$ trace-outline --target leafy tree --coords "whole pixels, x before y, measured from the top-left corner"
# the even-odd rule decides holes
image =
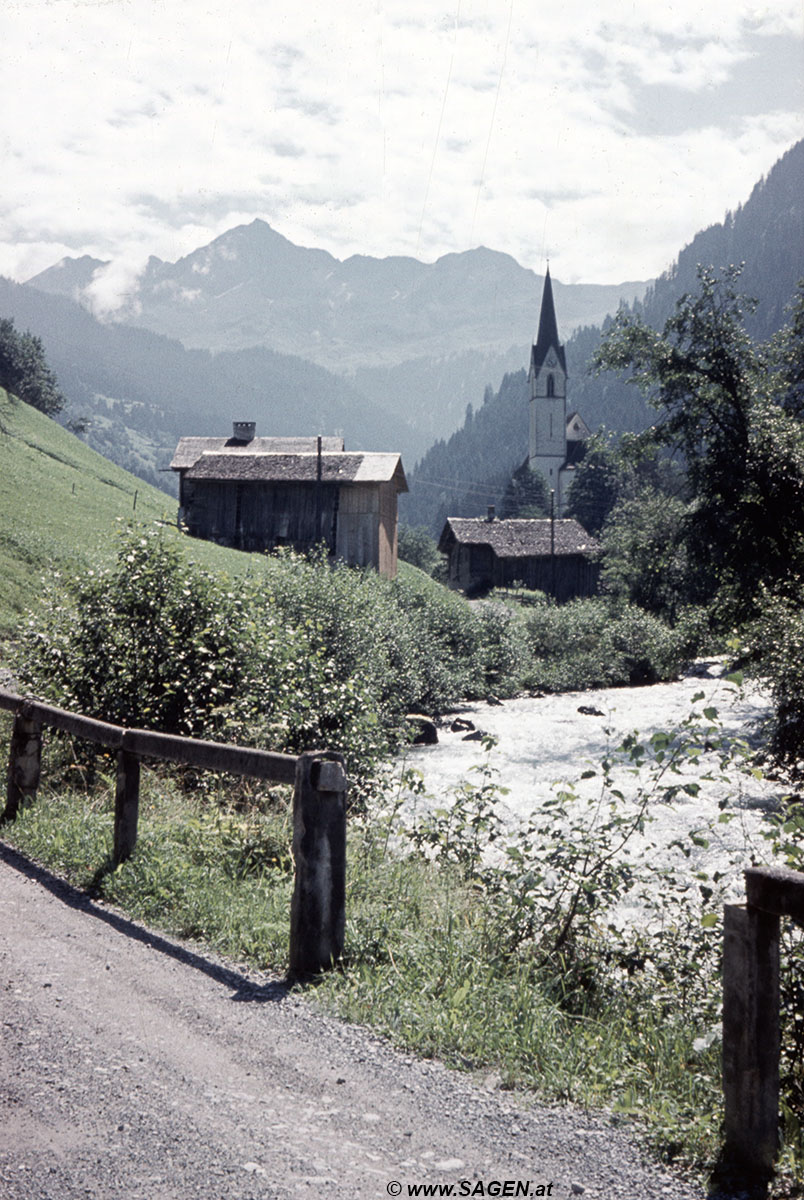
[[[643,489],[619,501],[602,529],[603,562],[602,579],[606,592],[673,620],[679,607],[696,599],[683,537],[687,506],[683,501],[648,488]]]
[[[549,500],[546,482],[541,472],[531,470],[527,459],[513,474],[507,485],[501,501],[500,514],[503,518],[540,518],[549,515]]]
[[[20,335],[15,328],[13,319],[0,319],[0,383],[6,390],[51,417],[64,407],[64,397],[58,388],[56,377],[47,363],[41,339],[28,332]]]
[[[774,365],[780,376],[782,391],[782,404],[787,411],[799,416],[804,415],[804,279],[799,284],[795,301],[791,306],[791,317],[789,322],[773,340],[772,347]]]
[[[398,531],[398,555],[400,559],[422,570],[432,576],[442,564],[443,560],[441,555],[438,551],[436,542],[424,526],[411,527],[400,523]]]
[[[569,492],[567,515],[577,520],[589,534],[596,536],[622,494],[626,484],[623,461],[611,439],[603,432],[598,432],[589,439],[584,457],[576,469]]]
[[[804,576],[804,429],[796,413],[785,406],[802,354],[800,313],[779,345],[786,347],[784,356],[775,345],[754,345],[744,329],[744,318],[754,306],[736,293],[739,268],[730,267],[718,275],[711,268],[699,268],[699,294],[684,296],[660,333],[626,313],[618,314],[596,356],[598,368],[626,371],[659,411],[660,419],[651,431],[652,443],[682,452],[692,501],[684,525],[684,539],[691,564],[710,593],[718,592],[726,619],[746,617],[756,610],[758,588],[763,581],[773,591],[785,590],[791,579]]]
[[[679,471],[667,457],[658,454],[650,432],[640,435],[626,433],[617,438],[602,428],[589,439],[583,459],[576,469],[569,493],[567,515],[575,518],[590,533],[597,537],[617,504],[640,493],[659,493],[675,497],[683,487]]]

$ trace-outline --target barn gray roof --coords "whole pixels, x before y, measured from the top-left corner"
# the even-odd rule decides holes
[[[551,519],[516,519],[490,520],[478,518],[448,518],[439,542],[439,551],[448,552],[454,542],[463,545],[488,545],[499,558],[548,557],[551,553]],[[579,523],[572,519],[558,519],[554,521],[555,533],[555,554],[560,556],[579,555],[590,555],[599,549],[599,543],[587,533]]]
[[[203,453],[213,451],[225,451],[231,454],[277,453],[315,453],[317,449],[317,437],[256,437],[247,442],[232,438],[220,437],[182,437],[179,442],[170,465],[173,470],[185,470],[193,466]],[[322,437],[322,452],[342,452],[344,448],[343,437]]]
[[[254,452],[252,442],[244,449],[205,450],[186,470],[185,478],[192,481],[201,480],[292,483],[316,483],[318,467],[318,453],[276,453]],[[408,488],[399,453],[323,452],[321,456],[322,482],[348,484],[393,482],[399,492],[406,492]]]

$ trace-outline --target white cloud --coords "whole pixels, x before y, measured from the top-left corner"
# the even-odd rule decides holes
[[[797,0],[764,5],[744,0],[676,3],[649,9],[628,0],[572,0],[542,11],[522,0],[465,0],[441,6],[429,0],[347,0],[339,6],[292,6],[274,1],[125,0],[80,4],[72,0],[26,0],[3,9],[4,103],[0,126],[6,169],[0,205],[0,269],[23,279],[69,252],[116,259],[118,265],[97,281],[98,302],[108,304],[127,287],[149,253],[176,259],[237,223],[260,215],[291,239],[337,253],[417,254],[428,258],[483,242],[539,269],[548,250],[558,276],[604,281],[653,275],[663,268],[694,232],[746,198],[754,182],[799,135],[800,113],[786,110],[713,116],[683,129],[687,109],[680,103],[673,135],[646,127],[646,96],[713,96],[756,48],[756,37],[803,37]]]
[[[93,272],[92,280],[83,291],[83,300],[95,315],[101,318],[108,316],[123,307],[137,310],[136,287],[138,279],[146,265],[144,261],[137,263],[127,258],[119,258]]]

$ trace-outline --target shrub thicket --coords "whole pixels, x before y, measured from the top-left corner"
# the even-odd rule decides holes
[[[804,617],[800,597],[787,598],[771,597],[766,591],[762,598],[762,614],[746,631],[747,637],[742,650],[754,663],[769,685],[774,704],[769,733],[769,749],[776,759],[787,766],[802,770],[801,762],[804,757]]]
[[[254,575],[234,585],[187,562],[168,534],[148,531],[126,535],[114,566],[66,583],[57,579],[41,611],[29,618],[20,635],[16,666],[21,683],[60,705],[124,725],[149,727],[190,736],[213,737],[292,752],[323,746],[346,753],[352,776],[365,779],[402,736],[403,716],[413,710],[435,715],[463,698],[513,692],[518,661],[512,617],[506,612],[479,612],[417,571],[393,583],[375,575],[288,554],[258,562]]]
[[[534,660],[524,678],[524,684],[532,690],[563,691],[628,684],[646,684],[677,677],[692,649],[688,633],[682,628],[672,629],[657,617],[631,604],[614,606],[603,597],[574,601],[562,606],[543,604],[528,609],[524,621],[528,646]]]
[[[16,670],[23,685],[59,704],[120,724],[233,741],[294,753],[319,746],[347,754],[352,776],[366,779],[403,739],[406,713],[439,716],[461,701],[510,696],[523,689],[553,691],[653,681],[677,676],[692,646],[684,626],[673,628],[634,605],[598,597],[559,606],[534,593],[532,606],[467,601],[411,567],[394,580],[289,552],[255,560],[254,571],[235,585],[188,562],[174,533],[148,530],[126,534],[114,565],[68,582],[56,580],[43,608],[25,622],[19,640]]]

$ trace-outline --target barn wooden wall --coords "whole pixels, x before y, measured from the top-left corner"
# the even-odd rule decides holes
[[[282,545],[290,545],[303,552],[324,540],[330,552],[352,565],[371,567],[390,578],[395,577],[397,568],[397,494],[394,484],[322,484],[318,501],[315,484],[193,480],[183,479],[181,489],[182,519],[190,535],[248,551],[270,550]],[[321,510],[320,533],[317,527],[318,503]]]
[[[554,596],[558,602],[597,594],[600,565],[583,555],[556,555],[554,560],[547,556],[498,559],[490,546],[482,545],[454,545],[449,555],[449,585],[470,592],[492,587],[510,587],[516,584]]]
[[[300,550],[308,549],[322,540],[333,547],[339,490],[337,484],[322,484],[320,493],[321,521],[320,531],[316,528],[318,507],[315,486],[295,483],[280,484],[260,482],[218,481],[185,481],[182,492],[184,521],[190,534],[247,551],[272,549],[281,545],[290,545]]]

